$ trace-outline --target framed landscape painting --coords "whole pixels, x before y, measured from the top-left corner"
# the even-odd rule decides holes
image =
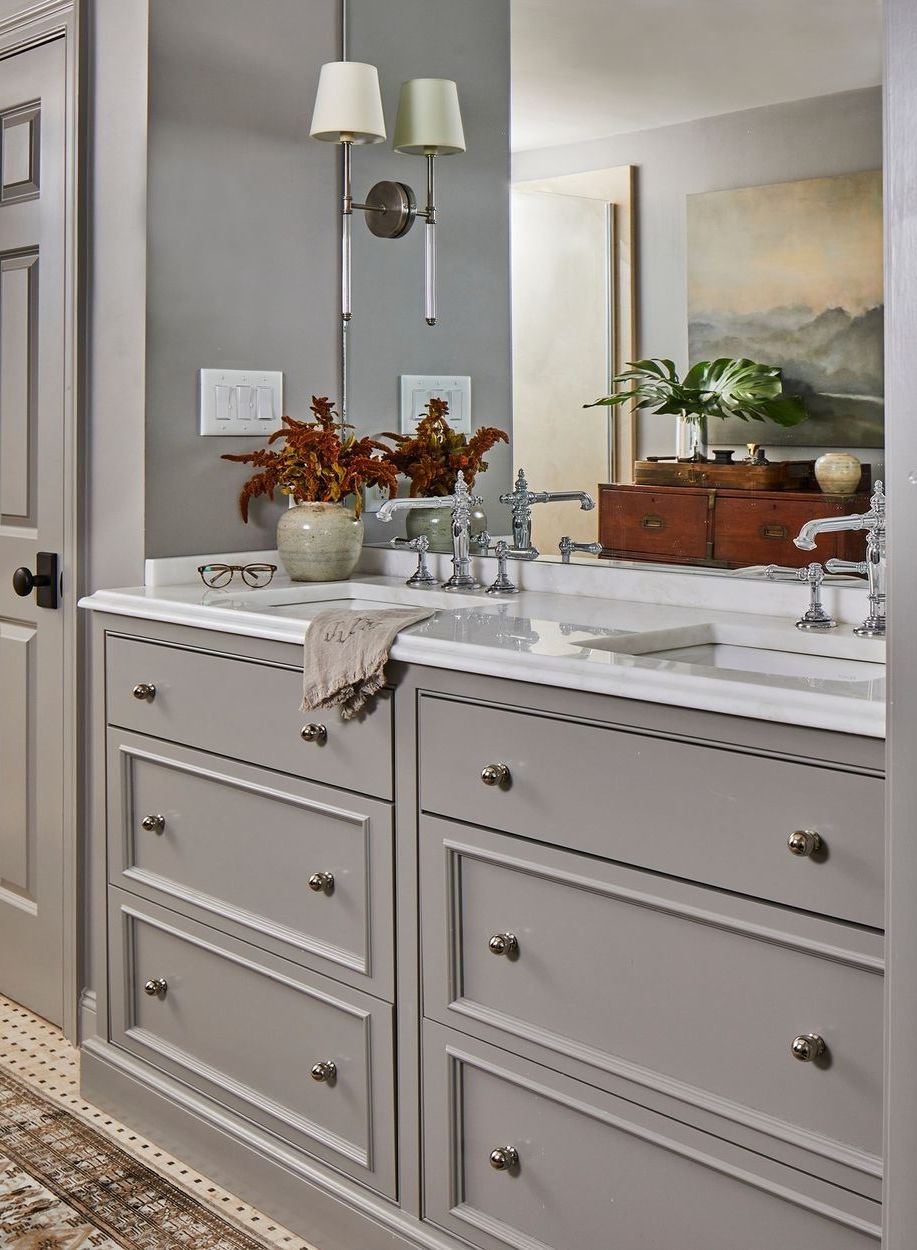
[[[884,313],[882,171],[867,172],[687,196],[689,349],[691,362],[720,357],[744,357],[782,367],[785,391],[805,398],[809,420],[791,429],[734,420],[716,424],[716,440],[725,444],[755,441],[773,445],[868,448],[884,446]]]

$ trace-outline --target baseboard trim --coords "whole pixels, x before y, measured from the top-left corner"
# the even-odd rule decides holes
[[[95,991],[85,987],[80,993],[78,1005],[78,1040],[80,1044],[98,1035],[98,1023],[97,996]]]
[[[316,1163],[181,1084],[95,1036],[88,1036],[81,1047],[81,1092],[84,1099],[112,1115],[274,1219],[322,1250],[448,1250],[464,1244],[421,1222],[419,1218],[396,1207]]]

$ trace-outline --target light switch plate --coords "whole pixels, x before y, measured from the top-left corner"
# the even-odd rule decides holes
[[[400,431],[404,434],[413,434],[425,408],[431,398],[444,398],[449,404],[448,420],[453,429],[471,435],[471,378],[467,376],[451,375],[401,375]]]
[[[200,373],[200,435],[205,436],[230,436],[251,437],[266,436],[281,428],[283,409],[283,373],[279,371],[208,369],[201,368]]]

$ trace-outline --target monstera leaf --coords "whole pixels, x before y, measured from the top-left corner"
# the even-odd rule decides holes
[[[639,409],[650,409],[661,414],[725,418],[736,417],[745,421],[771,421],[783,427],[795,426],[807,418],[807,413],[802,398],[783,395],[781,369],[742,358],[727,358],[698,362],[680,379],[672,361],[664,358],[651,358],[630,363],[627,370],[612,379],[613,393],[585,406],[618,406],[631,402]]]

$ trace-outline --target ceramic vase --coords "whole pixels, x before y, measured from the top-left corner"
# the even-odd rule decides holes
[[[679,461],[704,462],[708,461],[708,434],[706,417],[683,413],[676,416],[676,456]]]
[[[439,508],[415,508],[407,511],[405,523],[407,536],[411,539],[424,535],[429,539],[429,551],[442,554],[452,554],[453,549],[451,524],[452,510],[450,506]],[[470,526],[471,538],[487,530],[487,517],[481,508],[477,507],[472,510]]]
[[[855,493],[861,480],[862,465],[856,456],[845,452],[829,452],[818,458],[815,463],[815,476],[821,490],[826,494],[839,495],[850,495]]]
[[[349,578],[359,559],[363,543],[364,526],[351,509],[340,503],[299,503],[282,514],[277,527],[277,543],[279,558],[292,581],[306,582],[340,581]]]

